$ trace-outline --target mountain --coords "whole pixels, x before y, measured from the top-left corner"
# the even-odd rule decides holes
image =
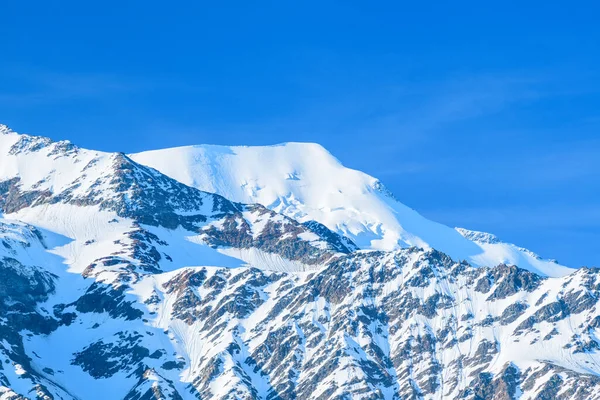
[[[216,193],[233,200],[246,203],[257,203],[299,221],[315,220],[341,235],[349,238],[362,249],[391,250],[415,246],[440,250],[456,259],[465,260],[477,266],[494,266],[502,263],[515,264],[534,272],[549,276],[563,276],[573,271],[553,261],[544,260],[532,252],[514,245],[501,242],[491,235],[458,228],[453,229],[425,218],[396,199],[379,180],[359,171],[346,168],[320,145],[305,143],[286,143],[281,145],[251,147],[237,146],[231,147],[207,145],[183,147],[132,154],[131,158],[141,164],[149,166],[187,185],[206,191]]]
[[[345,168],[318,145],[294,144],[256,148],[203,146],[130,155],[85,150],[65,141],[18,134],[0,125],[0,399],[266,399],[600,399],[600,271],[593,268],[570,269],[540,258],[525,249],[503,243],[491,234],[450,228],[428,221],[393,198],[374,178]]]

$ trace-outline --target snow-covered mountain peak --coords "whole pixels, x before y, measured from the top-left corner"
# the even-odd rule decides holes
[[[0,124],[0,134],[5,135],[9,134],[13,132],[8,126],[4,124]]]
[[[130,400],[255,399],[259,400],[420,399],[600,399],[600,270],[589,268],[574,270],[540,259],[537,255],[485,233],[445,227],[428,220],[399,202],[376,178],[346,168],[319,145],[290,143],[265,147],[196,146],[128,156],[78,148],[68,143],[10,132],[0,138],[0,400],[50,399],[73,400],[117,399]],[[362,250],[341,232],[359,241]]]
[[[389,250],[413,246],[438,249],[457,259],[464,259],[474,264],[490,266],[502,263],[513,264],[550,276],[568,274],[570,270],[517,246],[502,243],[491,235],[457,230],[429,220],[398,201],[380,181],[362,172],[346,168],[322,146],[312,143],[286,143],[270,146],[233,146],[201,145],[152,151],[129,155],[81,149],[67,141],[53,141],[49,138],[20,134],[10,131],[0,142],[0,152],[5,160],[0,166],[0,180],[17,184],[21,193],[36,192],[36,203],[51,198],[81,202],[134,212],[132,207],[142,208],[139,202],[152,198],[156,208],[158,199],[166,199],[170,190],[186,192],[190,186],[206,193],[214,193],[235,202],[250,204],[257,203],[302,223],[316,221],[364,249]],[[169,200],[178,212],[187,212],[200,205],[200,200],[185,205],[179,200],[177,205]],[[181,199],[192,199],[186,195]]]
[[[81,243],[93,240],[104,232],[91,232],[87,221],[71,218],[71,214],[103,216],[104,220],[97,223],[103,228],[112,220],[124,219],[128,230],[135,226],[152,227],[169,230],[179,229],[188,233],[180,236],[179,240],[192,240],[199,246],[208,246],[233,258],[262,269],[301,270],[314,267],[339,253],[348,253],[354,249],[354,244],[315,222],[303,224],[258,205],[247,205],[231,201],[219,195],[188,186],[149,167],[139,164],[123,153],[107,153],[79,148],[66,141],[57,142],[41,137],[11,133],[8,139],[0,142],[0,207],[5,213],[69,236]],[[172,268],[172,265],[160,266],[158,262],[152,262],[152,269]],[[226,260],[225,265],[240,265]],[[132,231],[122,231],[122,235],[130,235]],[[143,232],[142,236],[154,237]]]
[[[232,200],[247,203],[257,203],[302,222],[310,220],[318,221],[333,231],[349,238],[361,248],[386,251],[413,246],[438,249],[457,259],[463,259],[480,266],[493,266],[501,263],[514,264],[548,276],[558,276],[570,273],[571,269],[543,259],[519,247],[494,240],[482,241],[484,234],[469,235],[425,218],[416,211],[400,202],[379,180],[362,172],[344,167],[339,161],[320,145],[308,143],[285,143],[273,146],[224,146],[202,145],[151,151],[130,155],[135,161],[150,166],[183,183],[206,191],[220,194]]]
[[[312,198],[320,193],[306,193],[318,185],[311,185],[300,191],[297,187],[302,179],[305,185],[308,177],[313,179],[317,177],[329,185],[333,185],[339,176],[331,176],[319,171],[346,171],[338,160],[318,144],[290,142],[271,146],[233,146],[199,145],[152,151],[132,155],[133,159],[144,164],[143,160],[154,160],[154,167],[159,170],[180,171],[178,180],[190,186],[198,187],[204,190],[222,194],[226,197],[249,203],[254,199],[260,199],[269,204],[278,200],[282,191],[297,195],[310,194]],[[231,179],[238,179],[241,183],[235,187],[231,186]],[[360,176],[364,174],[353,170],[352,175]],[[237,167],[247,167],[242,171],[236,172]],[[340,184],[340,189],[344,186]]]

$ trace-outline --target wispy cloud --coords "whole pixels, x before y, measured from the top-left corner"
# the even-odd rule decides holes
[[[595,203],[580,205],[550,205],[546,204],[536,205],[531,204],[516,206],[507,206],[452,208],[424,210],[427,216],[435,220],[444,221],[460,221],[465,228],[474,228],[484,226],[510,226],[513,230],[525,229],[529,230],[560,229],[569,228],[574,229],[597,228],[600,224],[600,209]]]
[[[544,186],[564,184],[572,185],[583,179],[585,180],[592,179],[597,180],[600,176],[600,140],[589,140],[587,141],[562,144],[560,149],[548,148],[537,149],[537,153],[522,158],[517,165],[512,166],[512,170],[518,173],[521,178],[518,182],[528,185]],[[508,166],[500,164],[497,168],[505,168]]]
[[[56,103],[73,100],[88,99],[97,99],[107,95],[125,93],[138,90],[142,88],[140,84],[125,78],[107,74],[93,73],[68,73],[40,70],[28,68],[3,68],[2,73],[5,77],[9,77],[13,84],[8,87],[4,87],[0,93],[0,103],[26,107],[42,104]]]
[[[424,100],[416,107],[408,111],[399,110],[397,117],[399,121],[398,129],[415,133],[424,133],[447,125],[454,122],[466,120],[497,112],[516,103],[537,99],[543,95],[542,91],[539,89],[540,81],[536,79],[500,75],[496,76],[485,75],[461,78],[433,86],[430,84],[420,90],[419,97]]]

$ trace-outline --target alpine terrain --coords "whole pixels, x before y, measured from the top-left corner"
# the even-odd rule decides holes
[[[482,232],[450,227],[430,221],[398,201],[378,179],[345,167],[318,144],[291,143],[262,147],[195,146],[128,154],[81,149],[70,142],[19,134],[0,124],[0,399],[124,400],[179,399],[600,399],[600,271],[592,268],[573,269]]]

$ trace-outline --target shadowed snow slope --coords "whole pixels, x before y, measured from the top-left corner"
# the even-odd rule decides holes
[[[399,202],[377,179],[359,171],[346,168],[320,145],[308,143],[286,143],[280,145],[251,147],[202,145],[151,151],[130,155],[135,161],[153,168],[185,184],[205,191],[217,193],[231,200],[247,203],[258,203],[278,212],[300,221],[316,220],[336,232],[348,237],[362,249],[390,250],[413,246],[438,249],[457,259],[464,259],[479,266],[493,266],[502,263],[513,264],[544,275],[561,276],[570,273],[571,269],[541,258],[529,251],[497,240],[484,242],[475,239],[487,234],[474,235],[471,231],[454,229],[427,219],[414,210]]]

